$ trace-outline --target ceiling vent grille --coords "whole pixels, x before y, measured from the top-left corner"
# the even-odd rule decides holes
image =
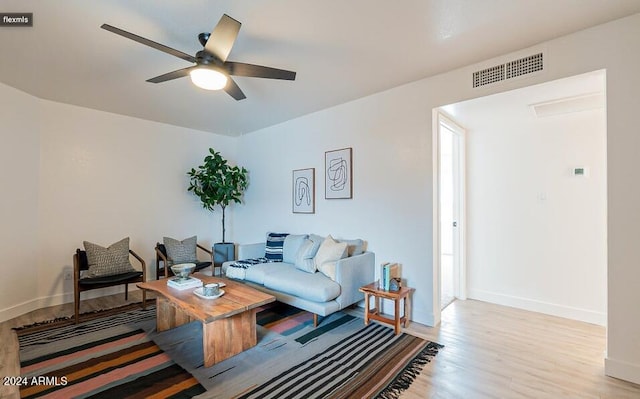
[[[537,54],[506,63],[506,77],[507,79],[539,71],[543,69],[543,53]]]
[[[505,64],[492,67],[479,71],[473,73],[473,87],[477,87],[493,83],[504,80],[505,72]]]
[[[543,70],[543,53],[540,53],[533,55],[481,70],[473,73],[473,86],[474,88],[490,84],[524,75]]]

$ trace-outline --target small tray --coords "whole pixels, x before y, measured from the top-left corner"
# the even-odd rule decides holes
[[[194,290],[193,293],[200,298],[205,299],[215,299],[222,296],[225,292],[224,290],[220,290],[219,293],[219,294],[212,296],[207,296],[203,295],[203,287],[199,287]]]

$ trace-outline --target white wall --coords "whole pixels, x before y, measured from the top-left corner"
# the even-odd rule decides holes
[[[145,259],[149,278],[155,278],[155,243],[165,235],[181,239],[195,234],[206,247],[221,239],[220,212],[213,214],[201,208],[198,198],[187,192],[188,180],[185,172],[201,163],[211,146],[233,161],[236,150],[236,140],[232,138],[33,98],[20,92],[23,103],[15,105],[16,125],[27,124],[25,128],[17,129],[7,148],[7,157],[3,157],[3,175],[7,175],[6,187],[12,187],[2,197],[9,224],[3,223],[3,233],[12,235],[19,243],[9,250],[12,262],[3,262],[4,274],[0,318],[4,320],[37,308],[72,301],[73,283],[64,279],[64,271],[72,271],[72,254],[87,240],[106,246],[126,236],[130,237],[130,247]],[[0,101],[15,101],[15,90],[2,87]],[[121,288],[83,293],[85,298],[123,290]],[[18,211],[13,210],[12,203],[19,206]]]
[[[640,124],[640,73],[640,14],[557,39],[546,43],[545,72],[533,76],[473,90],[470,86],[472,71],[530,54],[539,49],[526,50],[403,86],[237,138],[238,162],[250,168],[251,182],[245,204],[235,208],[231,239],[237,242],[251,242],[262,239],[267,230],[308,231],[347,237],[359,236],[369,241],[369,248],[376,252],[377,261],[393,260],[402,263],[404,276],[415,289],[413,319],[428,324],[438,320],[439,310],[433,307],[432,228],[432,183],[431,112],[434,107],[601,69],[607,69],[608,249],[608,343],[606,365],[607,374],[640,383],[640,320],[637,316],[637,306],[640,301],[640,268],[636,265],[640,254],[640,184],[630,173],[638,156],[640,137],[635,131]],[[104,205],[99,194],[106,194],[97,182],[90,183],[92,198],[80,205],[80,213],[96,223],[79,222],[86,231],[74,229],[67,218],[78,220],[73,209],[61,209],[62,197],[74,203],[73,194],[61,186],[56,188],[54,178],[60,178],[76,189],[80,183],[60,176],[69,171],[62,147],[48,155],[43,144],[42,172],[53,169],[41,183],[43,213],[60,212],[60,216],[49,214],[41,224],[43,247],[55,249],[56,254],[42,253],[38,267],[44,274],[39,286],[50,286],[51,292],[28,293],[32,299],[66,291],[43,277],[54,278],[61,268],[70,265],[73,249],[88,236],[111,242],[131,232],[135,244],[143,244],[145,258],[151,261],[153,244],[168,230],[145,213],[145,208],[162,200],[178,206],[172,218],[174,229],[186,232],[195,223],[210,225],[208,220],[191,216],[184,220],[182,200],[168,197],[165,187],[153,184],[160,174],[184,168],[183,158],[170,158],[182,145],[201,155],[195,160],[198,164],[209,144],[232,148],[235,144],[220,137],[156,124],[58,105],[44,105],[46,117],[42,127],[43,137],[47,132],[47,123],[53,124],[62,141],[92,133],[98,142],[106,140],[109,147],[124,151],[114,164],[106,165],[104,149],[97,149],[89,138],[82,142],[90,148],[88,159],[90,177],[107,178],[106,168],[116,168],[115,176],[134,174],[142,188],[133,188],[128,184],[118,185],[120,196],[107,193],[116,208],[110,215],[132,215],[136,218],[129,229],[117,224],[118,216],[111,220],[89,201]],[[354,200],[323,200],[323,151],[346,147],[354,148]],[[292,215],[291,210],[291,170],[306,167],[317,168],[317,210],[315,215]],[[9,182],[29,193],[36,192],[33,184],[10,176]],[[3,286],[25,287],[24,273],[10,277]],[[17,139],[24,152],[18,161],[41,149]],[[138,146],[135,154],[117,145],[130,139]],[[21,252],[16,257],[19,267],[28,267],[30,257]],[[162,137],[174,145],[153,142],[155,131],[164,131]],[[27,233],[37,230],[37,220],[29,214]],[[167,153],[163,159],[151,152],[156,144]],[[43,141],[49,145],[58,145],[52,131]],[[37,180],[39,175],[30,168],[24,179]],[[0,97],[6,102],[13,92],[1,90]],[[0,305],[4,309],[20,303],[17,299]],[[26,216],[32,205],[16,207]],[[9,199],[16,203],[19,194],[12,191]],[[175,174],[172,178],[175,185],[184,184]],[[45,207],[50,201],[59,206],[54,209]],[[121,196],[128,196],[129,201],[123,206]],[[163,163],[167,169],[151,169]],[[34,111],[19,109],[25,116]],[[3,262],[2,270],[6,272],[10,266]],[[21,118],[15,122],[31,124]],[[38,136],[38,132],[28,131],[29,135]],[[75,171],[73,176],[80,178],[80,171]]]
[[[251,184],[246,196],[246,204],[235,211],[236,242],[253,242],[262,239],[267,230],[280,230],[361,237],[369,241],[369,248],[376,253],[376,262],[391,260],[402,263],[404,276],[410,286],[415,287],[413,319],[429,325],[439,320],[439,310],[434,307],[433,295],[432,240],[432,179],[431,112],[434,107],[602,69],[607,69],[608,249],[608,335],[607,374],[640,383],[640,318],[637,317],[637,305],[640,301],[640,271],[635,260],[639,257],[640,215],[636,208],[640,200],[640,185],[628,176],[640,149],[640,135],[635,134],[634,127],[640,125],[640,98],[636,93],[640,86],[640,52],[640,14],[628,18],[563,37],[542,45],[396,88],[243,136],[240,140],[241,155],[239,161],[251,170]],[[354,198],[350,200],[323,200],[323,159],[324,151],[344,147],[354,147]],[[473,71],[541,51],[545,50],[545,71],[535,75],[477,89],[469,87]],[[295,215],[291,213],[291,170],[315,166],[317,173],[316,213],[312,215]]]
[[[467,132],[467,260],[469,297],[505,305],[606,325],[606,121],[604,108],[537,118],[527,105],[543,100],[552,100],[566,96],[560,81],[469,101],[452,107],[464,117]],[[574,177],[570,169],[579,166],[588,167],[588,177]],[[591,74],[563,80],[574,81],[594,79]],[[585,93],[598,90],[586,84]],[[604,91],[604,79],[600,77],[599,89]]]
[[[263,240],[266,231],[282,231],[296,233],[313,233],[343,238],[361,238],[367,241],[369,250],[375,252],[376,262],[397,261],[407,268],[403,276],[411,286],[420,286],[422,282],[430,281],[429,250],[431,240],[430,223],[429,166],[423,154],[430,152],[430,134],[427,109],[421,104],[419,91],[394,90],[337,107],[243,136],[240,140],[241,156],[240,162],[251,171],[251,182],[245,197],[246,205],[235,212],[237,234],[236,242],[254,242]],[[353,147],[353,199],[324,200],[324,151]],[[316,168],[316,214],[292,214],[292,169]],[[413,300],[413,319],[430,322],[430,291],[420,290]],[[408,107],[405,95],[416,97],[416,107]]]
[[[2,142],[0,146],[0,251],[3,255],[0,267],[3,272],[0,281],[0,309],[10,304],[26,302],[38,294],[37,281],[33,276],[37,276],[38,266],[38,194],[40,159],[39,148],[39,120],[40,108],[38,100],[27,94],[0,83],[0,127]]]

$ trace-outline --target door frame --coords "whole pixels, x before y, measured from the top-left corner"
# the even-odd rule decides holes
[[[441,217],[440,194],[440,127],[443,123],[459,138],[457,147],[458,155],[458,171],[459,181],[456,185],[458,189],[456,197],[458,204],[458,218],[457,235],[453,245],[457,242],[458,254],[458,262],[454,267],[458,283],[455,288],[456,298],[463,300],[467,298],[466,237],[466,170],[465,166],[466,150],[466,130],[439,108],[434,108],[432,112],[432,119],[433,123],[432,130],[433,169],[433,241],[432,245],[433,251],[433,305],[434,325],[438,324],[441,319],[441,265],[440,260],[441,244],[440,229]]]

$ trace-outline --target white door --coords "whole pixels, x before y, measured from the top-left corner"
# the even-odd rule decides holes
[[[443,309],[456,298],[466,299],[466,281],[464,255],[465,251],[464,238],[464,203],[464,149],[465,131],[453,121],[441,113],[438,113],[438,142],[439,176],[438,180],[439,206],[439,252],[440,278],[440,308]]]

